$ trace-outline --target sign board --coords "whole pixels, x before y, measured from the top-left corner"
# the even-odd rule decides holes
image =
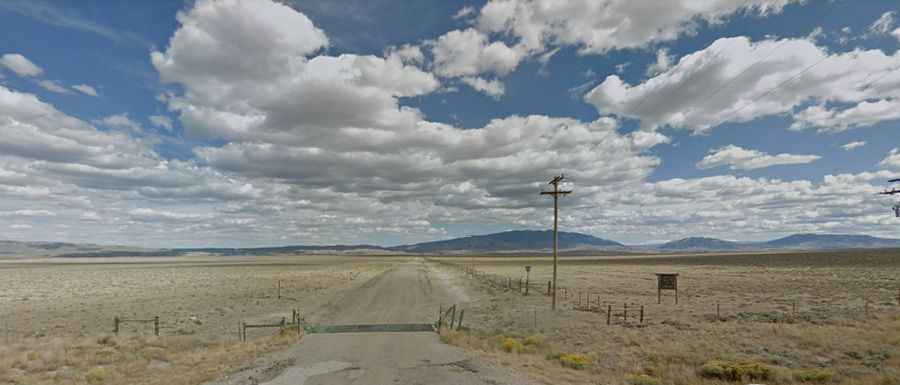
[[[656,275],[658,279],[658,303],[661,303],[661,296],[662,290],[673,290],[675,293],[675,303],[678,304],[678,290],[677,283],[678,273],[657,273]]]

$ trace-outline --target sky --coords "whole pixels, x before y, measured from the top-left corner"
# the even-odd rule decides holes
[[[900,220],[891,215],[892,198],[877,195],[900,171],[900,3],[886,0],[690,0],[652,1],[612,0],[365,1],[178,0],[154,2],[4,0],[0,2],[0,239],[99,243],[155,247],[240,247],[303,244],[402,244],[516,229],[545,229],[552,226],[552,200],[539,194],[554,175],[564,174],[573,193],[561,200],[560,228],[632,244],[654,243],[698,235],[744,241],[765,240],[800,232],[865,234],[900,238]]]

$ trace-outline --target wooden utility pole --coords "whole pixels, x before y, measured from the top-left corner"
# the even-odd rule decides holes
[[[553,178],[549,183],[553,187],[553,191],[546,191],[539,193],[542,195],[552,195],[554,200],[554,215],[553,238],[553,272],[552,305],[552,309],[555,310],[557,301],[557,281],[558,259],[558,216],[559,208],[558,201],[560,196],[566,195],[572,192],[571,190],[560,190],[560,184],[564,179],[564,175],[561,174]]]

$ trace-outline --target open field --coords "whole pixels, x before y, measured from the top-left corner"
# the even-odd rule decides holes
[[[0,384],[104,383],[109,384],[159,383],[174,384],[195,384],[215,378],[256,358],[263,353],[296,342],[297,336],[282,337],[270,329],[248,331],[250,343],[238,344],[238,322],[272,322],[291,317],[291,310],[313,308],[381,273],[401,259],[328,256],[277,257],[223,257],[46,259],[0,261]],[[112,336],[114,316],[129,318],[160,318],[160,337],[154,337],[152,324],[123,324],[118,338]],[[278,281],[282,282],[281,299],[277,298]]]
[[[814,377],[822,383],[864,384],[900,384],[900,250],[864,250],[835,252],[719,255],[580,258],[563,258],[559,271],[560,311],[550,312],[550,298],[545,295],[552,272],[551,259],[474,257],[458,258],[431,258],[467,277],[473,302],[467,306],[467,321],[474,331],[444,336],[446,340],[480,350],[508,365],[518,365],[546,383],[626,384],[631,383],[690,384],[729,383],[700,373],[704,364],[714,360],[762,364],[772,371],[756,383],[797,383]],[[679,303],[675,305],[673,292],[663,292],[662,304],[657,304],[656,277],[655,272],[679,272]],[[502,350],[499,336],[517,336],[522,343],[527,336],[538,336],[542,343],[525,349],[533,354],[510,355]],[[568,370],[544,356],[556,357],[560,353],[582,353],[587,361],[584,370]],[[518,280],[525,277],[524,265],[532,265],[530,295],[525,297],[518,291]],[[581,305],[594,311],[574,310],[581,295]],[[464,271],[469,266],[479,272],[475,276]],[[639,319],[641,306],[644,312],[643,324]],[[612,308],[608,326],[606,312]],[[720,321],[715,320],[718,303]],[[507,290],[511,278],[514,290]],[[625,303],[629,309],[625,320]]]
[[[295,383],[328,362],[329,370],[310,378],[311,383],[363,384],[375,377],[388,383],[431,383],[659,384],[814,383],[879,385],[900,383],[900,250],[869,250],[811,253],[565,257],[560,266],[560,309],[552,313],[546,290],[552,266],[548,257],[381,257],[323,256],[54,259],[0,261],[0,384],[198,384],[217,379],[213,384]],[[432,321],[437,307],[456,302],[465,310],[466,331],[442,331],[441,341],[464,348],[442,345],[433,334],[280,335],[271,329],[251,330],[248,343],[237,343],[237,323],[290,319],[291,309],[299,309],[313,323],[400,323]],[[154,336],[150,325],[126,324],[118,337],[110,336],[115,315],[131,318],[161,317],[161,337]],[[679,272],[679,304],[671,292],[663,292],[662,304],[657,304],[656,272]],[[532,265],[530,295],[524,297],[517,289],[524,265]],[[744,382],[727,380],[728,372],[747,376]],[[282,298],[277,298],[278,281],[282,282]],[[527,382],[514,376],[527,373]],[[472,266],[479,274],[466,273]]]

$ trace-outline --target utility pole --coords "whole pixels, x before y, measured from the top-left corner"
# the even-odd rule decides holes
[[[879,193],[881,195],[887,195],[891,196],[900,194],[900,189],[895,187],[889,190],[886,190]],[[900,218],[900,201],[892,207],[892,208],[896,217]],[[900,178],[894,179],[889,180],[889,183],[896,183],[900,182]]]
[[[560,196],[566,195],[572,192],[571,190],[560,190],[560,184],[564,179],[564,175],[562,174],[553,178],[548,184],[554,187],[552,191],[544,191],[539,194],[544,195],[552,195],[554,202],[554,214],[553,237],[553,263],[552,306],[552,310],[556,310],[557,296],[557,282],[558,260],[558,216],[559,208],[558,201]]]

